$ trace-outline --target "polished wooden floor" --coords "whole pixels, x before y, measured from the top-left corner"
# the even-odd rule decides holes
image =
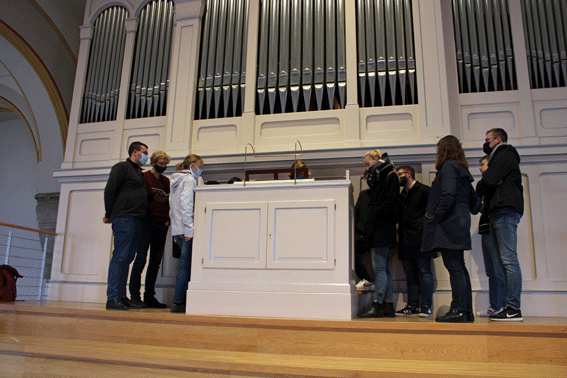
[[[440,324],[430,319],[406,318],[375,320],[332,321],[204,316],[173,314],[166,310],[107,311],[102,304],[59,302],[26,302],[0,305],[0,377],[395,377],[567,377],[567,318],[527,318],[521,323],[495,323],[483,318],[468,324]]]

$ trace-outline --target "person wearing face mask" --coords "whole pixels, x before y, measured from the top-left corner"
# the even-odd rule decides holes
[[[155,284],[163,255],[164,249],[170,221],[169,216],[169,204],[170,182],[168,178],[163,175],[171,159],[164,151],[155,151],[150,158],[152,169],[144,172],[148,203],[148,217],[145,222],[141,244],[131,269],[129,286],[130,296],[130,301],[142,307],[157,308],[167,308],[165,304],[159,302],[155,297]],[[145,280],[144,299],[142,303],[140,294],[141,276],[147,260],[148,250],[151,246],[150,255]]]
[[[143,143],[137,141],[130,144],[128,151],[129,156],[125,161],[115,164],[112,168],[104,192],[105,213],[102,223],[111,224],[114,237],[114,250],[109,264],[106,308],[112,310],[125,310],[143,308],[140,304],[131,303],[126,294],[129,266],[138,251],[143,230],[144,221],[147,217],[147,195],[144,178],[141,168],[148,160],[148,147]]]
[[[432,304],[434,288],[434,280],[432,270],[432,257],[437,257],[437,253],[429,254],[420,252],[421,243],[423,235],[423,224],[430,187],[415,180],[415,171],[412,166],[405,165],[396,168],[400,181],[400,185],[403,189],[400,195],[402,204],[398,229],[398,257],[402,262],[407,278],[407,288],[408,298],[406,307],[396,312],[396,316],[409,316],[432,317]]]
[[[485,205],[485,213],[489,219],[491,236],[505,274],[507,290],[504,310],[489,316],[489,320],[500,321],[523,321],[521,310],[522,277],[517,250],[517,228],[524,210],[524,204],[522,180],[519,164],[520,158],[516,149],[507,143],[508,137],[506,132],[498,127],[487,131],[483,151],[489,156],[488,166],[476,188],[477,196],[484,197]]]
[[[494,244],[490,231],[490,224],[489,219],[486,215],[484,200],[481,197],[481,209],[480,207],[481,216],[479,220],[479,228],[478,232],[481,236],[481,242],[485,271],[488,278],[489,296],[489,306],[486,310],[478,312],[477,315],[486,317],[498,313],[504,309],[507,289],[504,272],[500,263],[500,259]],[[482,176],[488,168],[489,155],[485,155],[479,161],[480,165],[479,169]]]
[[[176,171],[172,176],[170,203],[170,211],[172,234],[174,238],[174,242],[181,247],[181,255],[179,261],[178,271],[176,277],[173,301],[171,312],[176,313],[186,313],[186,295],[191,272],[192,246],[194,232],[193,225],[194,195],[194,190],[197,185],[197,179],[201,175],[204,162],[200,156],[194,154],[190,154],[180,163],[176,167]]]
[[[375,281],[374,300],[371,308],[358,316],[362,318],[372,318],[395,317],[395,310],[393,306],[393,282],[388,263],[390,249],[397,247],[396,226],[400,206],[399,191],[399,178],[387,154],[375,150],[366,153],[363,159],[364,164],[368,171],[367,182],[370,188],[370,203],[368,209],[368,215],[365,225],[365,249],[371,251],[372,264],[375,274]]]

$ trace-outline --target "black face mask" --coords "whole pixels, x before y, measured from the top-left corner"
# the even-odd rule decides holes
[[[485,142],[483,145],[483,152],[488,155],[490,155],[494,148],[492,147],[490,147],[490,142]]]
[[[163,167],[160,166],[156,164],[156,165],[153,166],[153,167],[156,171],[157,172],[161,174],[166,170],[167,166]]]
[[[408,181],[408,177],[405,176],[400,178],[400,185],[401,187],[405,187],[407,185]]]

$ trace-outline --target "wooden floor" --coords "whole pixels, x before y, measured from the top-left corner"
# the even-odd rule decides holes
[[[468,324],[440,324],[430,319],[404,318],[377,320],[330,321],[202,316],[193,316],[152,309],[124,311],[105,311],[104,305],[63,302],[25,302],[0,305],[0,377],[304,377],[567,377],[567,318],[527,318],[521,323],[495,323],[483,318]]]

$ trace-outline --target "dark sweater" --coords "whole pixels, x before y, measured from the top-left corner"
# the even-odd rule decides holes
[[[139,166],[128,158],[126,161],[120,162],[114,165],[111,170],[104,192],[105,210],[105,218],[114,219],[118,217],[129,216],[143,219],[147,219],[147,195],[144,178]]]
[[[424,257],[420,251],[423,233],[423,223],[428,197],[429,197],[430,187],[426,185],[416,181],[407,193],[407,195],[401,194],[402,207],[398,229],[399,238],[398,245],[399,259]]]
[[[163,223],[169,222],[169,205],[170,183],[169,179],[165,175],[160,175],[159,179],[156,179],[155,175],[150,171],[145,171],[144,175],[148,200],[147,206],[148,210],[148,218],[155,221]]]

